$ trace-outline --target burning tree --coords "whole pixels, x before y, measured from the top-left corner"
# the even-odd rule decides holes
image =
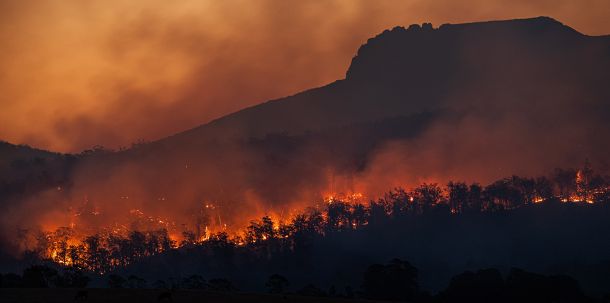
[[[507,211],[549,201],[609,203],[609,179],[595,174],[586,164],[582,170],[556,170],[551,178],[524,178],[515,176],[499,180],[485,187],[475,183],[469,185],[463,182],[449,182],[444,189],[436,184],[423,184],[410,190],[396,188],[377,200],[362,204],[362,194],[334,195],[332,199],[324,199],[321,206],[308,208],[285,221],[266,215],[257,220],[251,220],[249,225],[242,229],[235,228],[230,230],[219,228],[215,233],[208,229],[209,216],[219,209],[209,202],[200,207],[205,210],[192,216],[194,225],[183,224],[181,239],[173,221],[146,215],[140,210],[131,210],[132,224],[115,224],[92,233],[76,224],[40,233],[22,230],[20,234],[28,255],[50,260],[67,267],[105,273],[134,263],[143,258],[161,254],[173,249],[205,248],[212,255],[228,259],[238,251],[248,250],[265,259],[286,252],[305,255],[317,238],[382,225],[393,220],[409,220],[416,216],[426,215],[430,213],[459,215],[486,212]]]

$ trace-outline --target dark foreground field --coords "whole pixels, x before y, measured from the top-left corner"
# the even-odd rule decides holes
[[[56,288],[36,289],[21,288],[17,289],[0,289],[0,302],[4,303],[21,302],[25,303],[30,302],[46,302],[50,303],[57,302],[140,302],[192,302],[247,303],[260,302],[264,303],[283,302],[346,302],[375,302],[352,299],[338,298],[306,297],[302,296],[290,295],[246,294],[238,293],[226,293],[192,290],[181,290],[173,292],[171,301],[165,298],[161,299],[158,297],[164,292],[163,290],[143,289],[87,289],[87,298],[76,298],[79,291],[78,289],[62,289]]]

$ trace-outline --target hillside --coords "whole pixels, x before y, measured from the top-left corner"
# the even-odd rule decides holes
[[[505,271],[515,266],[552,274],[569,273],[584,282],[588,291],[602,294],[608,282],[599,278],[608,272],[608,233],[598,232],[608,230],[608,183],[610,171],[610,85],[610,36],[588,37],[549,17],[527,19],[434,26],[430,24],[396,27],[368,40],[357,52],[343,80],[247,108],[185,132],[120,151],[93,149],[77,155],[62,155],[1,143],[0,148],[0,247],[0,268],[14,264],[14,253],[37,248],[37,254],[65,265],[84,260],[95,269],[106,268],[114,259],[117,273],[136,272],[149,279],[192,271],[227,276],[253,290],[273,271],[291,270],[300,284],[316,281],[330,287],[335,279],[357,285],[367,265],[397,257],[414,262],[421,270],[421,284],[434,291],[442,289],[456,273],[492,267]],[[452,191],[448,181],[464,181],[462,191]]]
[[[562,89],[577,93],[590,92],[590,103],[608,109],[609,90],[605,84],[610,66],[610,36],[594,37],[586,36],[550,18],[540,17],[530,19],[484,22],[452,25],[446,24],[434,29],[431,24],[413,25],[407,28],[396,27],[368,40],[358,51],[344,79],[288,97],[270,101],[220,118],[210,123],[162,141],[173,144],[178,141],[193,142],[208,136],[262,136],[269,133],[287,133],[292,134],[367,121],[373,121],[392,116],[408,115],[441,107],[452,107],[465,110],[467,106],[499,106],[504,102],[553,106],[553,100],[538,97],[551,94],[555,97],[562,97]],[[572,99],[564,102],[580,103]]]
[[[287,215],[337,193],[361,193],[365,198],[375,198],[397,186],[415,186],[423,182],[444,184],[451,180],[486,183],[511,175],[532,176],[545,175],[557,167],[581,167],[587,158],[597,172],[610,173],[609,151],[610,116],[610,36],[588,37],[551,18],[540,18],[434,26],[429,24],[392,28],[369,40],[359,49],[344,78],[324,86],[241,110],[201,126],[164,139],[117,152],[98,150],[56,161],[56,166],[37,170],[16,182],[5,178],[4,185],[15,204],[4,223],[5,227],[38,228],[42,221],[55,226],[71,222],[54,222],[58,217],[53,213],[80,210],[105,215],[84,223],[91,229],[106,227],[110,222],[122,221],[135,210],[151,217],[160,217],[178,226],[191,224],[199,206],[213,204],[217,212],[212,224],[219,228],[243,227],[251,219],[266,213]],[[30,184],[37,184],[27,197],[19,197]]]
[[[606,83],[610,75],[610,36],[593,37],[584,35],[550,18],[539,18],[446,25],[433,28],[430,24],[396,27],[368,40],[358,51],[344,79],[288,97],[274,100],[236,112],[196,128],[126,152],[104,166],[106,174],[110,163],[127,163],[142,170],[145,175],[171,176],[177,183],[165,185],[154,182],[154,187],[166,192],[194,181],[201,190],[190,194],[228,200],[243,200],[245,191],[253,192],[256,199],[281,203],[303,197],[284,197],[284,190],[315,193],[335,187],[329,180],[341,178],[354,179],[356,183],[371,183],[381,169],[388,175],[378,189],[420,180],[408,180],[391,170],[416,170],[423,180],[432,179],[442,183],[451,178],[484,182],[511,174],[533,175],[546,173],[557,167],[577,167],[588,158],[598,170],[607,171],[610,167],[607,157],[610,144],[602,134],[610,133],[610,89]],[[395,125],[384,133],[361,139],[381,124]],[[355,190],[351,180],[342,190]],[[191,167],[189,174],[176,167]],[[387,163],[396,163],[392,169],[383,168]],[[231,191],[230,198],[217,193]],[[416,119],[422,115],[428,116],[423,120]]]

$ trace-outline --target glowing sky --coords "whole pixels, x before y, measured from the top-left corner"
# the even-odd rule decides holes
[[[588,35],[610,34],[610,3],[606,0],[478,0],[456,1],[409,0],[405,1],[311,0],[292,1],[288,0],[159,1],[155,0],[105,1],[60,0],[54,1],[2,0],[0,8],[0,139],[60,151],[78,151],[98,144],[113,148],[125,146],[139,139],[154,140],[198,125],[235,110],[342,78],[357,47],[384,29],[414,23],[431,22],[435,24],[530,17],[542,15],[550,16]]]

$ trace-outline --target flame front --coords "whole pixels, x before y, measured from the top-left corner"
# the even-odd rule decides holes
[[[591,173],[584,169],[575,172],[570,182],[556,182],[555,186],[533,186],[535,180],[515,177],[503,179],[483,188],[476,184],[468,186],[463,183],[450,183],[444,189],[433,183],[423,184],[408,191],[397,188],[374,201],[370,193],[346,190],[340,191],[329,191],[319,195],[317,201],[289,204],[282,208],[270,209],[266,208],[236,217],[231,217],[231,207],[225,202],[210,200],[200,200],[182,216],[162,215],[145,208],[130,208],[122,215],[116,215],[117,209],[107,208],[116,204],[94,203],[87,194],[76,206],[71,206],[42,225],[39,231],[29,230],[21,235],[23,250],[65,266],[72,266],[100,273],[126,266],[142,258],[157,255],[169,250],[184,247],[202,245],[209,242],[229,242],[238,247],[249,245],[258,245],[263,242],[279,240],[288,241],[302,228],[310,228],[321,234],[329,230],[355,230],[367,225],[378,213],[389,214],[403,212],[420,214],[431,208],[444,207],[454,216],[471,209],[483,212],[514,208],[553,201],[568,203],[594,203],[606,199],[610,191],[608,183],[592,182]],[[160,205],[170,208],[174,200],[171,195],[163,195],[156,199]],[[137,195],[120,194],[120,201],[129,201],[131,205],[146,205],[138,202]],[[56,190],[63,193],[65,188]]]

